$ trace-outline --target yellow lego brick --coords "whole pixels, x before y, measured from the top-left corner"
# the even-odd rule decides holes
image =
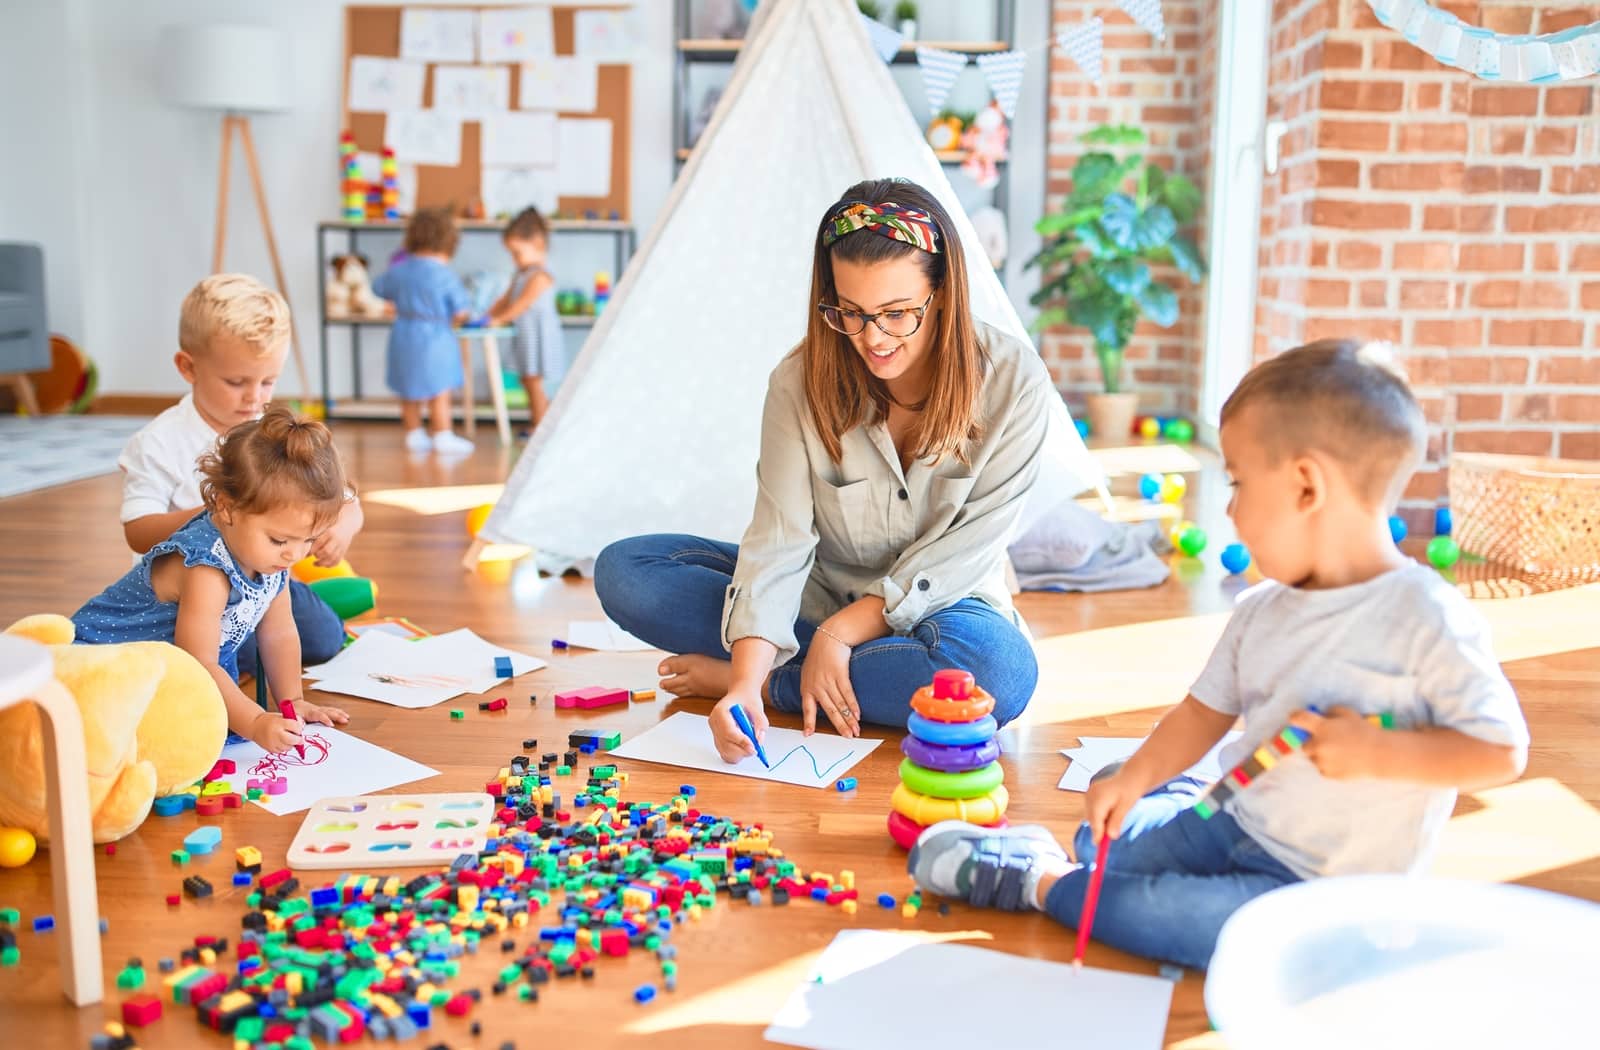
[[[854,916],[857,912],[857,901],[854,899],[845,899],[841,904],[841,908],[846,915]]]
[[[914,918],[918,914],[919,908],[909,903],[902,905],[901,913],[903,918]]]
[[[592,935],[590,930],[584,928],[578,930],[575,936],[575,943],[581,948],[590,948],[592,945]]]
[[[382,993],[371,992],[368,997],[370,1004],[387,1018],[391,1019],[398,1016],[404,1012],[390,997]]]
[[[463,910],[470,911],[475,909],[479,896],[479,888],[475,885],[463,885],[458,888],[457,899],[458,906]]]
[[[191,964],[180,968],[168,975],[163,980],[164,986],[171,988],[185,981],[200,970],[200,966]]]
[[[224,1012],[228,1012],[245,1005],[254,1003],[253,997],[241,990],[235,990],[225,994],[217,1006]]]
[[[429,982],[425,982],[418,987],[414,997],[421,1001],[427,1001],[431,1000],[436,990],[434,986]]]
[[[214,966],[216,962],[216,954],[214,950],[208,947],[200,949],[198,955],[201,965],[208,967]]]
[[[386,895],[393,896],[398,892],[403,884],[401,879],[397,876],[392,876],[384,882],[383,891]]]
[[[304,987],[302,974],[297,971],[290,971],[284,974],[285,988],[291,997],[298,997],[302,992]]]
[[[525,928],[529,922],[529,916],[527,912],[520,912],[512,917],[512,926],[518,929]]]
[[[236,863],[241,867],[246,868],[259,865],[263,862],[258,848],[251,846],[241,846],[235,850]]]
[[[840,885],[846,890],[850,890],[855,889],[855,873],[851,870],[846,869],[841,871],[840,876]]]

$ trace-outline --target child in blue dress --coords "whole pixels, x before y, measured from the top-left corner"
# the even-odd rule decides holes
[[[451,329],[469,316],[470,296],[450,264],[460,236],[452,216],[444,208],[416,211],[406,226],[403,257],[372,283],[375,294],[394,303],[397,313],[388,344],[387,384],[401,399],[406,446],[411,452],[470,453],[473,443],[451,431],[451,395],[464,381],[458,338]],[[429,428],[423,429],[423,407],[428,408]]]
[[[527,394],[530,416],[530,430],[536,428],[548,409],[549,402],[544,380],[558,381],[566,368],[564,337],[556,304],[554,277],[546,267],[550,226],[535,208],[529,207],[514,217],[504,233],[504,243],[517,268],[509,289],[491,306],[485,322],[491,326],[514,325],[511,354]]]
[[[204,510],[165,540],[156,543],[131,571],[83,606],[72,617],[79,641],[92,644],[150,641],[169,641],[188,651],[211,673],[224,698],[230,730],[275,754],[301,742],[302,723],[345,724],[346,712],[301,700],[301,648],[288,593],[289,567],[308,554],[322,533],[336,521],[346,498],[346,478],[329,430],[320,423],[297,420],[285,407],[271,407],[258,419],[236,425],[199,462]],[[254,631],[261,663],[279,701],[292,700],[298,721],[264,711],[238,688],[237,651]]]

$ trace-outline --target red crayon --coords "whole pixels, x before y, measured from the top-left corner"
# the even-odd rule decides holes
[[[287,720],[294,721],[299,721],[292,701],[285,699],[278,702],[281,716]],[[296,744],[295,747],[298,757],[303,760],[304,758],[305,748],[303,744]]]
[[[1088,942],[1104,874],[1109,845],[1109,836],[1103,835],[1097,847],[1094,868],[1091,874],[1079,922],[1073,965],[1081,967],[1083,958]]]

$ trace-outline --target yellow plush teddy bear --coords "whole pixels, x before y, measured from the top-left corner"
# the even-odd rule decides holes
[[[50,646],[55,660],[55,677],[77,700],[84,726],[94,842],[113,842],[135,830],[148,814],[154,798],[196,781],[217,761],[227,733],[226,710],[216,683],[196,659],[175,645],[159,642],[138,642],[115,645],[71,645],[75,633],[71,620],[55,615],[37,615],[20,620],[6,631]],[[40,715],[32,704],[21,704],[0,711],[0,825],[21,826],[43,840],[48,831]]]

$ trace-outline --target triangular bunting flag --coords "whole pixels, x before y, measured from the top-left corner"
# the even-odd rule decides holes
[[[1130,16],[1138,24],[1158,40],[1165,40],[1165,25],[1160,0],[1118,0],[1118,6]]]
[[[918,45],[916,53],[924,82],[926,94],[931,113],[936,116],[940,111],[955,81],[968,62],[968,56],[962,53]]]
[[[891,62],[901,47],[903,37],[899,32],[864,14],[859,15],[865,26],[874,49],[885,63]]]
[[[990,89],[1007,119],[1013,119],[1025,69],[1026,53],[1020,49],[1003,52],[977,55],[975,60],[983,72]]]
[[[1100,83],[1103,73],[1103,21],[1098,17],[1093,17],[1076,27],[1062,31],[1057,38],[1058,44],[1092,81]]]

